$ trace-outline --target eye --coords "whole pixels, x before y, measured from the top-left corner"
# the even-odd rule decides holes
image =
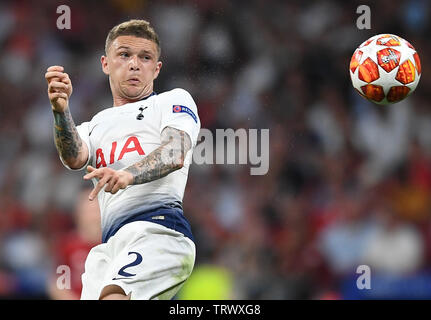
[[[119,56],[120,55],[122,57],[129,57],[129,54],[126,52],[120,52]]]

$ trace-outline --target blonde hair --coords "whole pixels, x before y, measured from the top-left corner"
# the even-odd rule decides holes
[[[105,44],[105,53],[107,54],[109,48],[112,43],[117,37],[122,36],[133,36],[142,38],[150,40],[154,42],[157,46],[158,59],[160,57],[161,51],[159,38],[155,30],[151,27],[149,21],[133,19],[128,21],[121,23],[113,27],[108,34]]]

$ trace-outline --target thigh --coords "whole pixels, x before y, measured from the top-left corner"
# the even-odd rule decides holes
[[[109,268],[110,262],[111,260],[107,251],[107,244],[101,244],[91,249],[89,253],[85,262],[85,270],[82,276],[82,287],[81,300],[96,300],[99,298],[101,287],[102,287],[106,272]]]
[[[137,221],[122,227],[111,243],[116,253],[105,276],[102,287],[110,285],[116,285],[123,289],[126,295],[131,294],[131,299],[171,299],[181,287],[191,273],[195,262],[195,246],[193,241],[176,231],[154,223],[142,221]]]

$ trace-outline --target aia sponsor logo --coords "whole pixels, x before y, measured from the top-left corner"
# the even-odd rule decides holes
[[[122,147],[117,159],[115,159],[117,152],[118,142],[116,141],[112,142],[110,151],[109,156],[109,164],[113,164],[114,162],[119,161],[123,158],[126,153],[134,152],[138,152],[139,155],[146,155],[142,148],[137,137],[131,135],[126,141]],[[105,154],[102,148],[98,148],[96,151],[96,168],[105,167],[107,166]]]

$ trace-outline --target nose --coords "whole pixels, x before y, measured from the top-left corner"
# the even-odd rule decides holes
[[[139,70],[138,57],[135,55],[133,55],[129,61],[129,70],[132,71],[137,71]]]

